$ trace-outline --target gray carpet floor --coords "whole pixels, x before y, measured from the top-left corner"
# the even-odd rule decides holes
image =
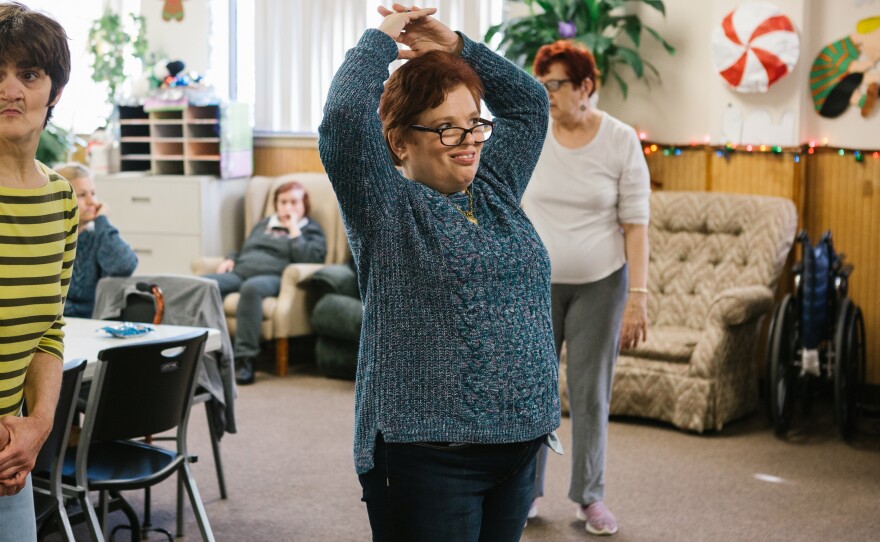
[[[809,417],[796,422],[798,429],[783,439],[776,438],[765,416],[758,414],[729,425],[720,433],[697,435],[652,422],[614,419],[610,424],[606,478],[606,501],[622,525],[614,541],[713,541],[768,540],[777,541],[880,541],[880,428],[875,420],[867,420],[864,434],[846,444],[836,434],[829,405],[817,404]],[[240,388],[237,406],[240,432],[224,437],[221,447],[230,498],[220,500],[203,409],[194,410],[190,426],[190,449],[200,457],[193,468],[217,541],[370,541],[369,523],[352,463],[353,383],[320,377],[310,365],[299,365],[284,379],[260,371],[255,385]],[[540,516],[530,521],[521,541],[559,542],[594,539],[574,517],[574,506],[567,498],[569,457],[550,457],[546,497],[539,502]],[[166,482],[152,492],[153,524],[174,530],[174,483]],[[186,540],[201,539],[190,510],[186,507]],[[570,437],[570,421],[565,418],[558,434],[566,446]],[[140,492],[126,495],[139,511],[143,501]],[[124,521],[119,512],[110,515],[110,526]],[[77,539],[88,539],[82,526],[77,527]],[[127,533],[118,533],[115,540],[129,540]],[[149,540],[163,539],[154,533]]]

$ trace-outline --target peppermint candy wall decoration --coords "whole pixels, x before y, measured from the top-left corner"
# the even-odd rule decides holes
[[[799,55],[799,39],[789,18],[772,4],[756,2],[741,5],[726,15],[719,26],[713,32],[712,44],[713,62],[720,75],[733,90],[745,93],[762,93],[779,80],[793,70]]]

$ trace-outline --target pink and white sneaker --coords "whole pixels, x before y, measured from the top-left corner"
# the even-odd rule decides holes
[[[576,514],[578,519],[586,522],[586,531],[591,534],[600,536],[607,535],[614,535],[618,530],[618,524],[616,518],[604,504],[602,501],[597,501],[586,506],[579,505]]]

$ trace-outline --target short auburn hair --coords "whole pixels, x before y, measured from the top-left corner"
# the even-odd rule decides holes
[[[582,44],[568,40],[559,40],[553,43],[540,47],[536,54],[533,65],[533,71],[535,75],[542,76],[548,72],[552,64],[558,63],[563,66],[574,87],[579,87],[587,78],[594,84],[590,96],[597,90],[599,85],[598,80],[600,74],[593,54]]]
[[[279,197],[282,193],[284,193],[295,190],[301,190],[303,193],[304,215],[308,216],[310,212],[310,205],[308,193],[305,189],[303,185],[296,181],[292,181],[279,185],[274,194],[273,207],[277,209],[277,205]]]
[[[392,137],[400,136],[406,140],[409,127],[417,122],[418,117],[425,111],[440,106],[450,92],[463,85],[468,89],[478,108],[484,91],[481,79],[471,66],[457,55],[439,51],[430,51],[406,62],[392,74],[386,83],[379,105],[379,117],[381,121],[386,142],[396,165],[400,167],[401,161],[394,152],[390,142]]]
[[[68,37],[63,27],[56,21],[47,15],[33,10],[18,2],[0,3],[0,62],[14,62],[20,68],[38,68],[44,70],[51,80],[51,89],[47,105],[53,102],[62,88],[68,83],[71,64]],[[52,115],[53,107],[49,107],[44,124],[44,128]]]

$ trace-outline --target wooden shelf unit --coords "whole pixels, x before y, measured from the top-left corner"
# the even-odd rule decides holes
[[[120,129],[120,172],[149,172],[155,175],[205,175],[226,178],[246,177],[252,174],[253,167],[252,132],[249,119],[249,110],[246,104],[233,103],[224,105],[188,106],[183,109],[146,111],[143,106],[118,106]]]

